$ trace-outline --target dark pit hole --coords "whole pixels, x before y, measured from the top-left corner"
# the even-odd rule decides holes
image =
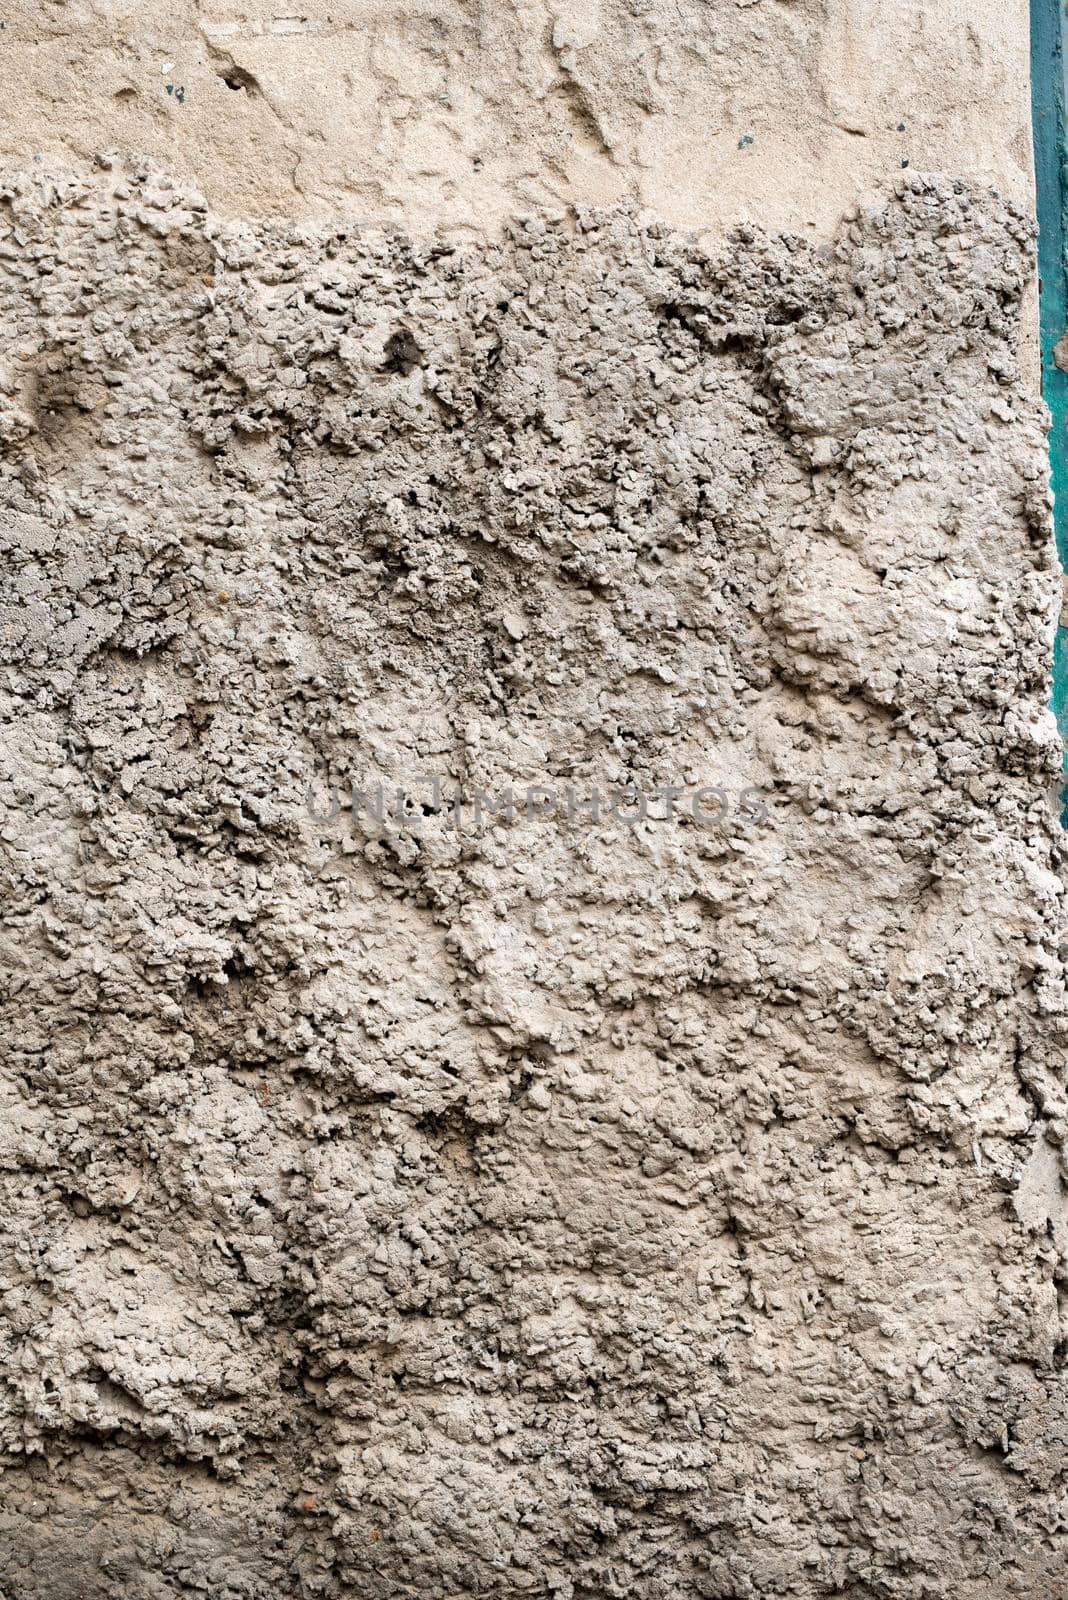
[[[420,363],[423,353],[412,334],[406,328],[400,328],[391,335],[384,348],[384,359],[379,370],[387,372],[395,372],[407,377]]]
[[[253,94],[259,91],[258,81],[253,74],[246,69],[236,65],[230,65],[220,75],[225,85],[232,91],[244,91],[249,94]]]
[[[805,307],[800,305],[780,305],[769,313],[768,322],[773,325],[780,326],[793,324],[799,321],[805,313]]]

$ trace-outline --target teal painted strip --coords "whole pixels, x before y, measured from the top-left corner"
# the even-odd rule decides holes
[[[1052,417],[1049,444],[1056,544],[1062,567],[1068,571],[1068,374],[1057,365],[1054,352],[1063,339],[1062,358],[1068,366],[1068,132],[1065,121],[1068,22],[1062,0],[1031,0],[1031,79],[1034,150],[1039,231],[1040,331],[1043,395]],[[1060,626],[1056,635],[1053,672],[1053,706],[1064,747],[1068,750],[1068,628]],[[1068,806],[1065,802],[1061,820],[1068,826]],[[1062,803],[1068,796],[1068,790],[1062,790]]]

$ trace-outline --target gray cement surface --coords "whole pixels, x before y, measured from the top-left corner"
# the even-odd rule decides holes
[[[7,1600],[470,1597],[1047,1599],[1063,1589],[1066,1545],[1063,848],[1047,794],[1059,760],[1046,683],[1055,596],[1041,411],[1018,361],[1034,235],[1028,215],[976,182],[912,176],[815,243],[749,226],[708,248],[632,205],[536,216],[469,243],[325,222],[235,221],[148,162],[102,162],[91,176],[16,175],[3,193],[0,281],[3,1011],[0,1590]],[[532,784],[579,796],[573,815],[374,811],[375,787],[421,794],[423,774],[493,795]],[[590,816],[590,792],[682,790],[672,817]],[[691,792],[724,789],[725,822],[695,816]],[[331,818],[329,790],[373,797]]]

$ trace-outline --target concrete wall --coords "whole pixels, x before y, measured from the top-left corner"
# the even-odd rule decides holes
[[[0,36],[11,172],[0,197],[0,783],[3,1118],[0,1128],[0,1592],[9,1600],[394,1597],[1047,1600],[1063,1586],[1066,1540],[1063,852],[1049,794],[1060,763],[1046,680],[1058,580],[1050,546],[1042,417],[1026,352],[1033,255],[1023,6],[677,3],[612,8],[223,10],[63,5],[9,9]]]

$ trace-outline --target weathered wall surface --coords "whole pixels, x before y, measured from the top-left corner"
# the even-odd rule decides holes
[[[722,231],[743,221],[827,235],[845,208],[884,184],[904,166],[965,174],[1027,203],[1030,167],[1026,0],[496,0],[316,0],[291,10],[264,0],[13,0],[0,26],[0,158],[86,161],[111,146],[147,153],[202,189],[213,207],[226,213],[308,218],[346,214],[483,237],[520,210],[559,215],[572,203],[607,204],[630,198],[681,227]]]
[[[916,180],[822,251],[748,235],[715,259],[620,214],[521,228],[492,248],[220,226],[164,183],[119,172],[62,189],[22,182],[7,196],[5,460],[8,1066],[4,1572],[14,1596],[210,1594],[1046,1595],[1061,1568],[1065,1398],[1055,1274],[1066,1240],[1054,1145],[1064,1108],[1051,1056],[1063,1014],[1045,776],[1054,759],[1043,703],[1051,589],[1040,419],[1017,381],[1012,347],[1032,236],[1019,216],[962,188]],[[308,782],[325,773],[365,790],[435,772],[496,795],[505,784],[761,786],[767,818],[732,809],[729,827],[575,818],[309,817]]]
[[[927,49],[803,1],[685,8],[692,52],[659,13],[301,15],[57,7],[10,12],[0,39],[26,111],[0,213],[0,845],[4,1124],[0,1133],[0,1594],[7,1600],[491,1597],[764,1600],[768,1595],[1049,1600],[1064,1588],[1068,1443],[1062,847],[1047,796],[1059,760],[1045,699],[1056,577],[1048,538],[1042,417],[1019,359],[1032,256],[1019,38],[998,56],[998,16],[926,6]],[[56,84],[110,85],[152,160],[89,159],[108,117]],[[641,105],[653,39],[660,82],[719,109],[703,145],[677,98]],[[785,140],[789,84],[798,84],[796,166],[775,178],[755,117]],[[553,790],[543,815],[473,815],[473,794]],[[940,126],[957,179],[903,171],[900,141],[916,128],[930,166]],[[608,790],[683,790],[639,819],[611,813]],[[208,91],[252,125],[259,144],[220,140]],[[423,774],[462,790],[462,818],[433,805]],[[487,130],[477,173],[471,151],[447,119]],[[376,787],[412,801],[374,813]]]

